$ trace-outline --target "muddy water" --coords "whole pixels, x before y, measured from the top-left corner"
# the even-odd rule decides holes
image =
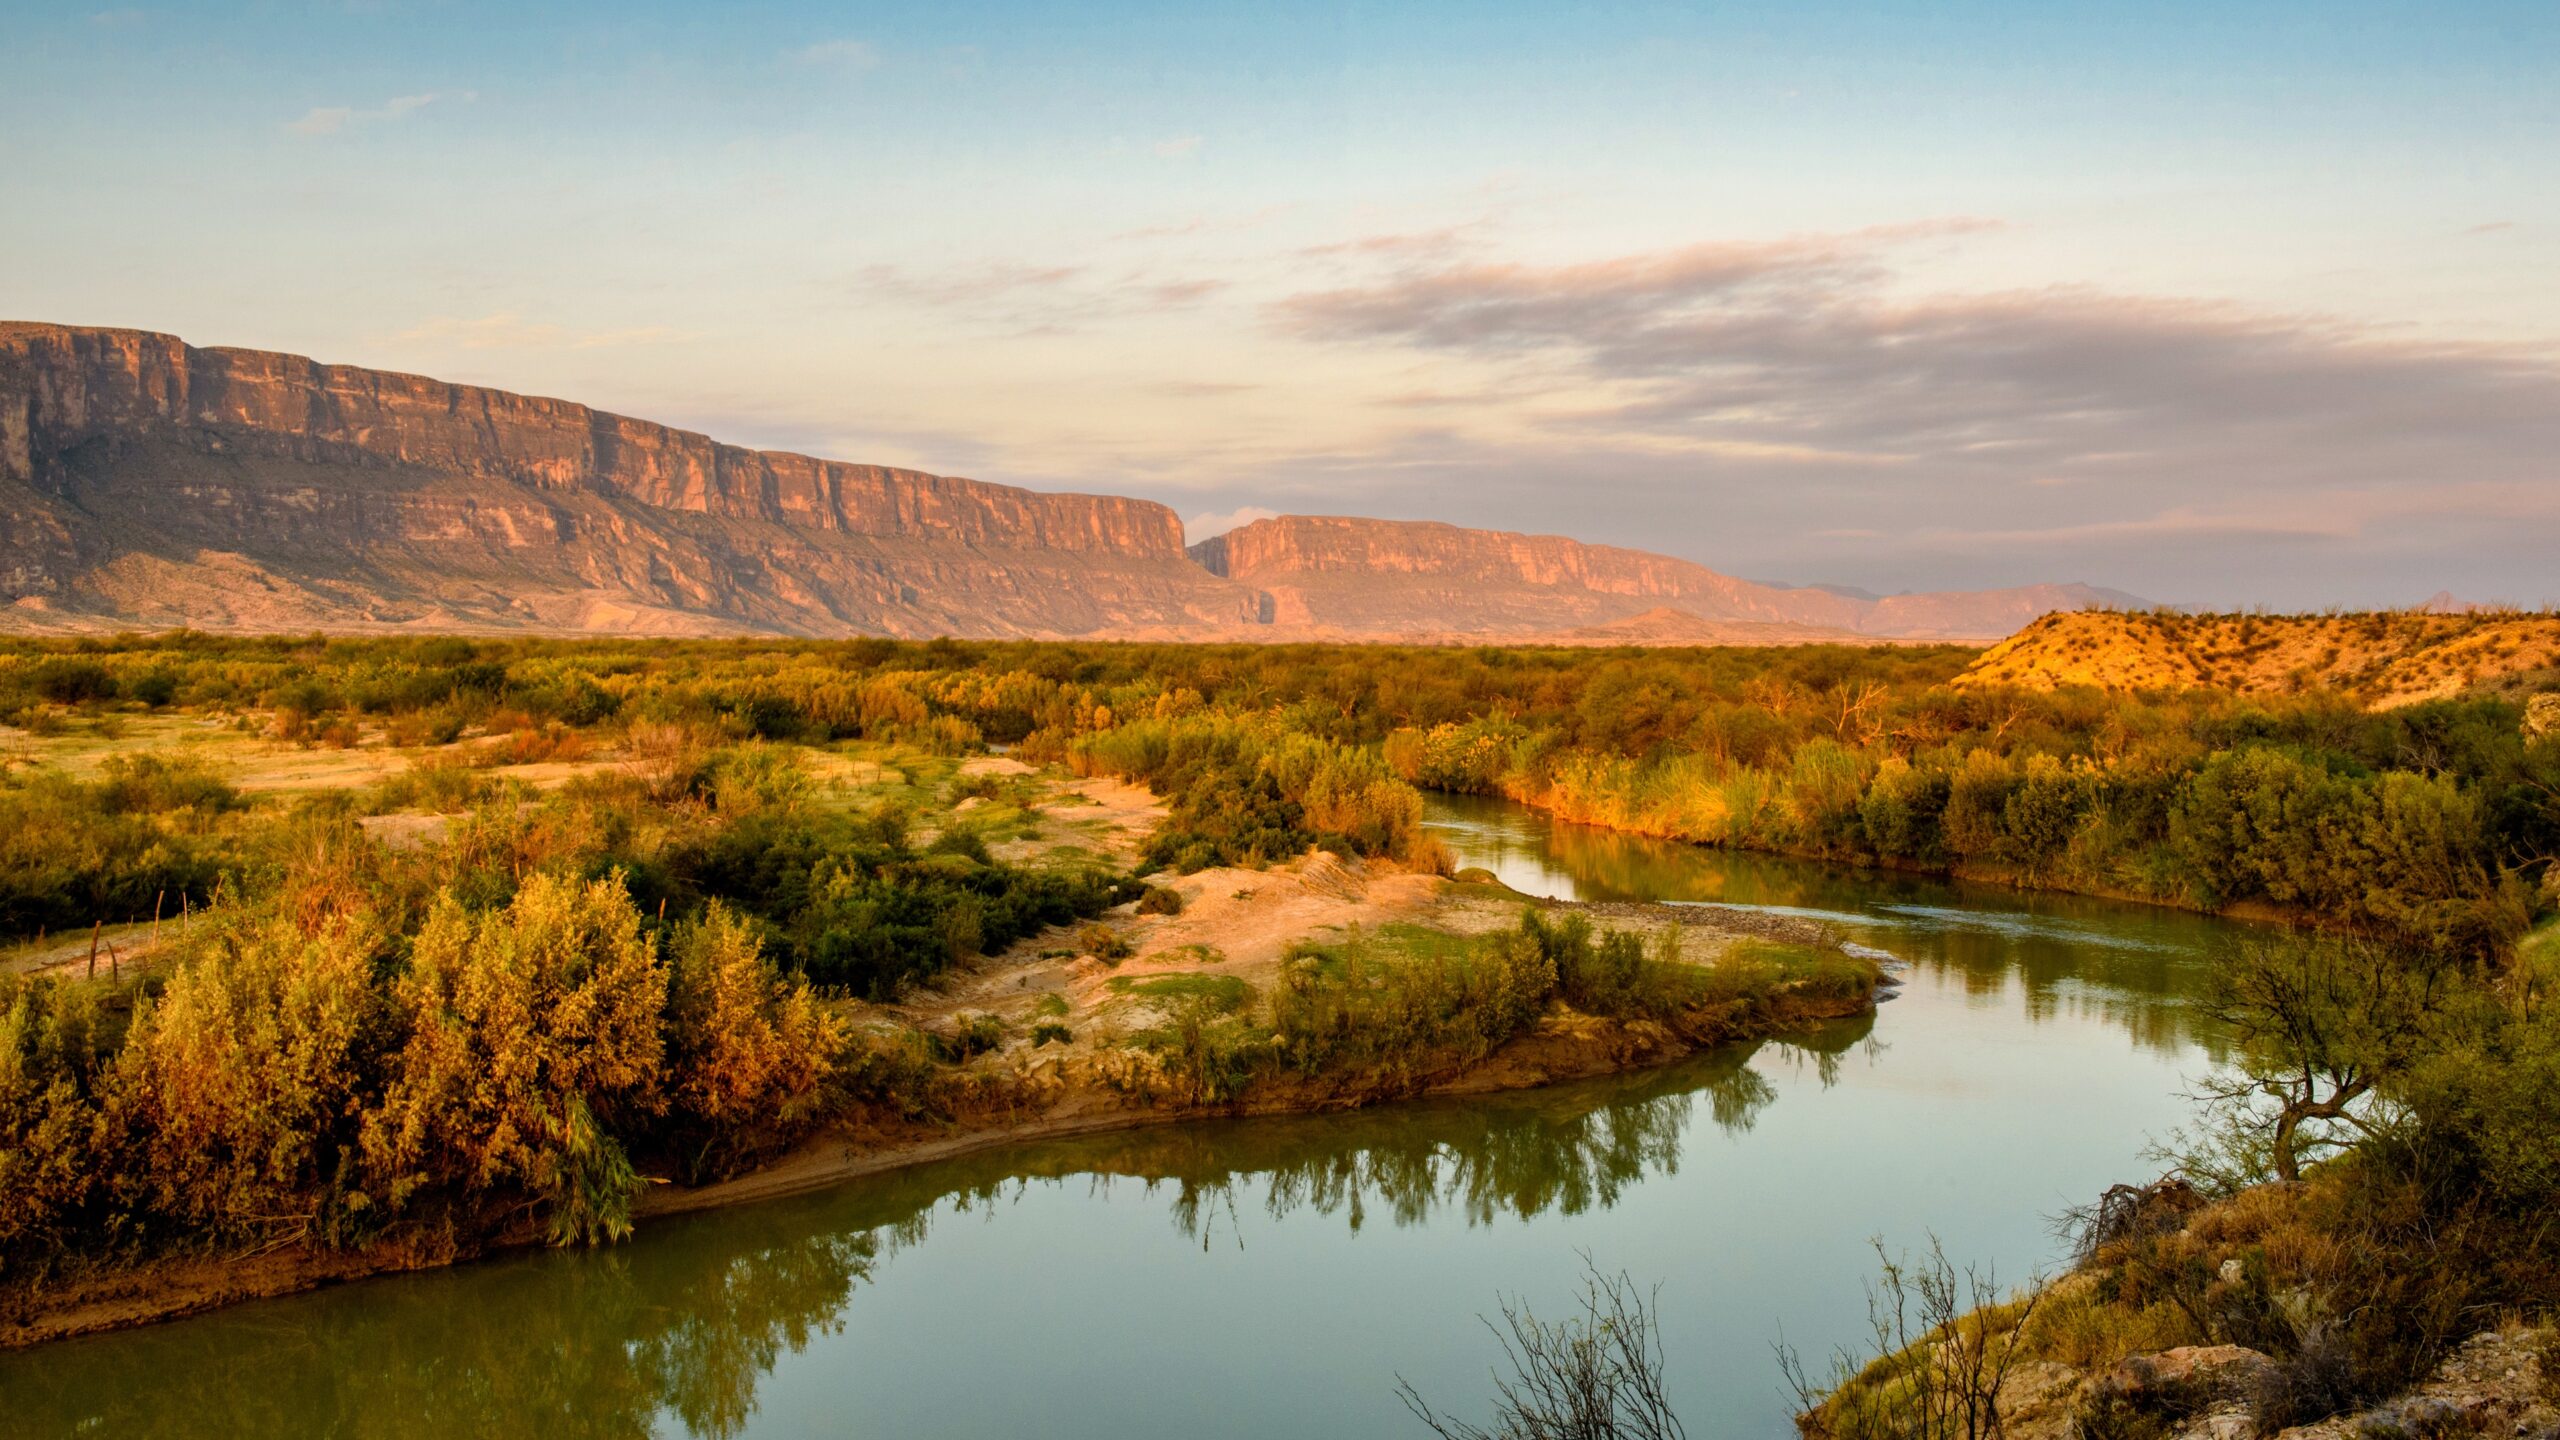
[[[1695,1436],[1788,1434],[1770,1343],[1782,1337],[1816,1356],[1862,1333],[1873,1236],[1897,1251],[1940,1237],[1951,1255],[2018,1278],[2055,1257],[2048,1216],[2141,1169],[2143,1140],[2178,1123],[2182,1080],[2211,1064],[2213,1046],[2186,1004],[2235,926],[2167,911],[1823,869],[1572,829],[1500,802],[1435,802],[1433,820],[1461,857],[1532,893],[1778,907],[1833,919],[1857,940],[1909,961],[1906,987],[1877,1017],[1631,1076],[1515,1095],[1334,1116],[1188,1126],[1022,1147],[857,1182],[817,1195],[665,1222],[610,1252],[534,1255],[235,1308],[208,1317],[0,1357],[0,1435],[201,1436],[1416,1436],[1392,1392],[1400,1374],[1444,1405],[1481,1415],[1493,1344],[1476,1319],[1509,1294],[1552,1311],[1570,1294],[1584,1254],[1660,1285],[1677,1399]]]

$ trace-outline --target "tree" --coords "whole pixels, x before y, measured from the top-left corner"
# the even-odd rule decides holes
[[[2226,1153],[2257,1157],[2279,1181],[2298,1181],[2304,1164],[2386,1128],[2384,1088],[2422,1058],[2430,1016],[2439,1000],[2438,971],[2367,940],[2326,937],[2296,937],[2244,947],[2217,975],[2205,1011],[2230,1031],[2237,1059],[2231,1070],[2202,1081],[2198,1090],[2224,1129]]]

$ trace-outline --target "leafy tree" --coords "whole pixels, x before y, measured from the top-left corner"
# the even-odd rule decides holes
[[[2393,1101],[2389,1086],[2406,1075],[2427,1050],[2432,1013],[2440,996],[2440,972],[2366,940],[2298,937],[2247,946],[2215,975],[2207,1012],[2230,1031],[2236,1049],[2233,1069],[2201,1081],[2201,1092],[2228,1141],[2224,1153],[2259,1158],[2276,1180],[2298,1181],[2305,1163],[2387,1130]]]

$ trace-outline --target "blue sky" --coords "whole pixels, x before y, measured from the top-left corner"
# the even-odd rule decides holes
[[[380,3],[13,8],[0,22],[0,134],[14,171],[0,219],[0,315],[139,327],[565,396],[746,442],[1032,485],[1150,495],[1209,528],[1265,509],[1439,518],[1643,545],[1753,576],[1937,589],[2078,578],[2175,601],[2284,605],[2405,602],[2446,587],[2471,598],[2560,601],[2560,6],[2545,4],[1795,5],[513,6]]]

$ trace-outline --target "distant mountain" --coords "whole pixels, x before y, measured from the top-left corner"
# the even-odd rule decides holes
[[[1605,624],[1666,607],[1703,620],[1761,622],[1905,639],[1994,639],[2049,611],[2142,602],[2132,597],[2079,584],[1867,598],[1826,587],[1777,587],[1734,578],[1673,557],[1549,536],[1467,529],[1436,522],[1401,522],[1342,517],[1286,516],[1254,522],[1189,548],[1205,569],[1256,588],[1266,599],[1259,612],[1270,622],[1385,635],[1420,627],[1446,632],[1504,634]]]
[[[1402,639],[1592,643],[1781,643],[1830,638],[1995,638],[2050,610],[2139,601],[2079,585],[1881,598],[1853,590],[1759,585],[1648,552],[1432,524],[1305,516],[1261,521],[1189,548],[1170,508],[1124,497],[1057,494],[741,447],[575,404],[258,351],[196,347],[150,332],[0,322],[0,629],[178,626],[240,630],[522,630],[608,633]]]

